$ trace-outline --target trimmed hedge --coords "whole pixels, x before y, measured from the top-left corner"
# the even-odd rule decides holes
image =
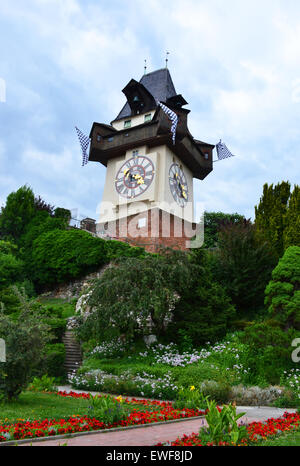
[[[67,230],[56,229],[39,235],[33,242],[31,261],[33,267],[32,276],[33,281],[41,288],[63,283],[80,277],[96,270],[103,265],[118,257],[141,257],[146,255],[144,248],[132,247],[128,244],[116,241],[107,241],[93,236],[89,233],[84,231],[75,229]]]

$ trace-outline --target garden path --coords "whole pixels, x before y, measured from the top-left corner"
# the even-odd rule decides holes
[[[198,418],[157,425],[151,424],[134,428],[109,432],[103,432],[91,433],[75,436],[71,438],[44,440],[46,441],[30,442],[22,444],[20,446],[55,446],[67,444],[69,446],[153,446],[160,442],[174,441],[177,437],[181,437],[185,434],[189,435],[194,432],[198,432],[201,427],[205,425],[205,420]],[[297,411],[293,409],[284,409],[268,407],[237,407],[237,413],[243,412],[247,413],[240,420],[241,423],[247,424],[256,421],[264,421],[270,418],[277,418],[283,415],[284,411],[293,412]],[[73,391],[79,393],[89,393],[85,391],[72,389],[68,386],[57,387],[62,391]],[[99,394],[99,392],[90,392],[93,394]],[[141,399],[141,397],[134,397]]]

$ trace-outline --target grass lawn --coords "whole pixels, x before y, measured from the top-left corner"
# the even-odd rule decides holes
[[[51,394],[36,392],[30,392],[28,391],[21,394],[17,401],[13,401],[8,403],[4,403],[0,404],[0,424],[7,424],[16,422],[21,419],[24,420],[34,420],[53,419],[68,418],[73,415],[87,415],[90,403],[89,399],[79,398],[63,397],[55,394]],[[138,410],[159,410],[160,406],[147,406],[130,404],[129,407]]]
[[[75,312],[75,304],[73,299],[70,303],[70,301],[66,299],[56,298],[50,298],[46,296],[41,296],[36,300],[48,308],[55,311],[56,310],[60,310],[61,312],[61,317],[66,318],[73,316]]]
[[[49,394],[34,392],[22,392],[17,401],[1,404],[0,409],[0,423],[2,423],[5,419],[6,423],[12,423],[20,419],[29,420],[41,420],[47,418],[60,418],[69,417],[75,414],[83,415],[87,414],[89,404],[89,400],[77,398],[79,399],[66,398],[53,394]]]
[[[282,433],[279,437],[261,442],[262,443],[258,445],[261,446],[300,446],[300,427],[299,429],[292,432]]]

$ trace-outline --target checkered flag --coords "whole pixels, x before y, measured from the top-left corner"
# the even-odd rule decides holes
[[[218,159],[217,161],[234,156],[228,149],[226,145],[220,140],[220,141],[216,146]]]
[[[82,166],[86,165],[88,162],[88,156],[87,152],[86,152],[90,143],[90,138],[86,136],[76,127],[75,127],[81,147],[82,151]]]
[[[176,131],[178,122],[178,115],[166,106],[160,102],[158,102],[158,103],[166,114],[168,115],[172,123],[171,129],[172,135],[173,144],[175,144]]]

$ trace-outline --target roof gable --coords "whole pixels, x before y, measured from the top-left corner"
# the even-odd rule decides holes
[[[140,82],[156,100],[164,102],[168,99],[176,95],[176,92],[169,70],[165,68],[146,74],[141,78]],[[127,101],[126,103],[114,121],[122,119],[131,116],[131,110]]]

